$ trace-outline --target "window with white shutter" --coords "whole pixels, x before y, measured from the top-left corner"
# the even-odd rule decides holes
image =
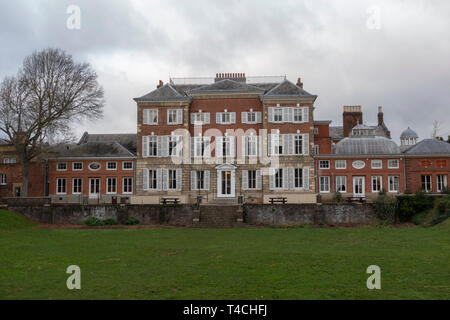
[[[157,125],[158,123],[158,109],[144,109],[143,112],[143,124],[148,125]]]
[[[303,134],[303,155],[308,155],[309,153],[309,134]]]
[[[167,112],[167,124],[172,124],[170,125],[177,124],[182,124],[183,122],[182,118],[183,114],[183,110],[181,109],[168,109]]]
[[[302,176],[303,180],[303,188],[304,190],[308,190],[309,188],[309,167],[303,167],[303,172]]]
[[[142,139],[142,157],[144,158],[149,156],[149,137],[147,136],[143,136]]]
[[[148,156],[151,157],[157,157],[158,155],[158,137],[156,136],[148,136]]]

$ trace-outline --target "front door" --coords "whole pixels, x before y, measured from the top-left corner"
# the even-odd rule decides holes
[[[364,177],[353,177],[353,196],[356,197],[364,197],[365,191],[364,193],[365,179]]]
[[[91,198],[95,198],[95,199],[99,198],[100,192],[100,179],[98,178],[90,178],[89,181],[90,181],[89,196]]]
[[[218,188],[217,186],[218,193],[218,197],[234,197],[235,195],[235,183],[234,174],[235,174],[234,170],[218,170]]]

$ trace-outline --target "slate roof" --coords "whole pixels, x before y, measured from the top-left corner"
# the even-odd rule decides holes
[[[141,97],[135,98],[133,99],[137,102],[148,101],[180,101],[189,100],[191,99],[187,96],[182,94],[174,88],[171,84],[168,83],[156,89],[145,95]]]
[[[341,126],[331,126],[329,127],[330,131],[330,137],[334,140],[340,140],[344,138],[343,129],[343,127]]]
[[[400,149],[395,142],[390,139],[383,137],[361,138],[350,138],[348,137],[343,139],[335,145],[334,153],[342,155],[374,155],[395,154],[399,154],[401,153]]]
[[[408,127],[407,129],[402,132],[400,137],[401,139],[404,138],[418,138],[418,137],[417,133]]]
[[[276,97],[283,96],[297,96],[314,97],[314,95],[312,95],[298,86],[286,79],[282,82],[270,90],[263,96],[267,97],[276,96]]]
[[[127,149],[117,142],[87,142],[89,143],[77,144],[66,144],[55,146],[52,150],[52,152],[55,156],[55,158],[133,158],[136,156]]]
[[[127,150],[136,155],[137,150],[137,134],[90,134],[87,132],[85,132],[78,143],[78,144],[82,144],[92,142],[117,142],[127,149]]]
[[[404,152],[407,154],[412,155],[419,155],[424,154],[422,155],[439,154],[448,154],[450,157],[450,144],[446,142],[435,139],[429,138],[431,139],[425,139],[419,142]]]
[[[187,95],[192,94],[199,94],[204,93],[208,94],[221,93],[264,93],[266,90],[263,88],[258,87],[241,82],[228,79],[224,79],[211,84],[206,85],[195,88],[185,91]]]

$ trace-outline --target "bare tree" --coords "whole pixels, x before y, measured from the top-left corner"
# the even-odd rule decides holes
[[[22,196],[26,197],[28,193],[28,176],[30,162],[42,153],[46,144],[63,140],[70,136],[73,123],[87,119],[92,120],[101,118],[104,104],[103,91],[98,82],[96,73],[88,63],[75,63],[70,55],[59,49],[50,48],[32,54],[24,60],[22,68],[18,72],[16,76],[4,78],[0,85],[0,131],[4,133],[15,147],[22,167]]]

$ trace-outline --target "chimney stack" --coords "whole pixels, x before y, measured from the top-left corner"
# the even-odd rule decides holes
[[[159,88],[163,86],[164,84],[162,80],[159,80],[159,85],[158,83],[157,88]]]
[[[298,86],[303,89],[303,83],[301,82],[301,78],[299,77],[297,81],[297,86]]]
[[[363,116],[361,106],[344,106],[343,119],[343,133],[344,137],[348,137],[349,136],[351,131],[356,125],[364,123],[363,122]]]
[[[216,73],[215,82],[222,81],[220,80],[228,79],[239,82],[246,82],[246,78],[245,73]]]
[[[384,122],[382,108],[382,106],[379,106],[378,109],[378,125],[381,126]]]

